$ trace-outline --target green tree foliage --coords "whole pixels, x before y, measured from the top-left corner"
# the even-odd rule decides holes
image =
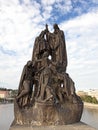
[[[92,99],[92,103],[98,104],[98,100],[94,97]]]
[[[88,96],[90,95],[84,95],[86,96],[81,96],[81,99],[86,102],[97,104],[98,104],[98,100],[94,97]]]
[[[6,91],[8,89],[0,87],[0,90],[3,91],[3,90]]]

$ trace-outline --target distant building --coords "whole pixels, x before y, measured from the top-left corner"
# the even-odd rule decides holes
[[[0,91],[0,98],[7,98],[9,95],[9,91],[1,90]]]
[[[98,89],[91,89],[87,92],[83,91],[79,91],[78,90],[77,95],[82,96],[88,95],[92,97],[95,97],[98,101]]]
[[[96,98],[98,101],[98,89],[91,89],[88,91],[88,95],[89,95]]]
[[[88,95],[88,93],[83,91],[78,91],[77,94],[79,96],[83,96]]]

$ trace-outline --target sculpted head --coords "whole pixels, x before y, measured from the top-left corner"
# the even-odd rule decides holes
[[[55,23],[53,26],[54,30],[55,30],[59,29],[58,25]]]
[[[27,61],[27,66],[31,66],[32,65],[32,61],[28,60],[30,61]]]

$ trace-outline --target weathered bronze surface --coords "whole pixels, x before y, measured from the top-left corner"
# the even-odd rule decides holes
[[[66,73],[67,63],[67,56],[65,40],[64,33],[62,30],[60,30],[57,24],[54,24],[54,31],[53,33],[49,32],[48,27],[48,25],[46,25],[46,29],[41,32],[39,36],[35,39],[34,47],[32,56],[32,60],[27,62],[27,63],[24,67],[21,77],[19,85],[18,94],[15,100],[14,105],[14,110],[15,118],[13,122],[13,125],[28,125],[32,126],[49,125],[61,125],[79,122],[82,114],[83,108],[83,104],[79,96],[76,95],[75,90],[75,85],[73,81],[70,77],[68,73]]]

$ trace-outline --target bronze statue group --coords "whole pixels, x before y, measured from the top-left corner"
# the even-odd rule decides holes
[[[36,102],[46,103],[55,104],[63,103],[67,102],[76,103],[79,101],[79,97],[76,95],[75,90],[74,83],[67,73],[66,74],[67,62],[67,56],[65,39],[64,32],[61,30],[60,29],[57,24],[55,24],[53,25],[54,31],[52,34],[48,29],[48,25],[46,23],[46,27],[35,40],[32,57],[32,60],[27,62],[27,63],[24,67],[21,77],[18,90],[18,94],[16,98],[17,103],[19,106],[19,107],[23,108],[31,106]]]

